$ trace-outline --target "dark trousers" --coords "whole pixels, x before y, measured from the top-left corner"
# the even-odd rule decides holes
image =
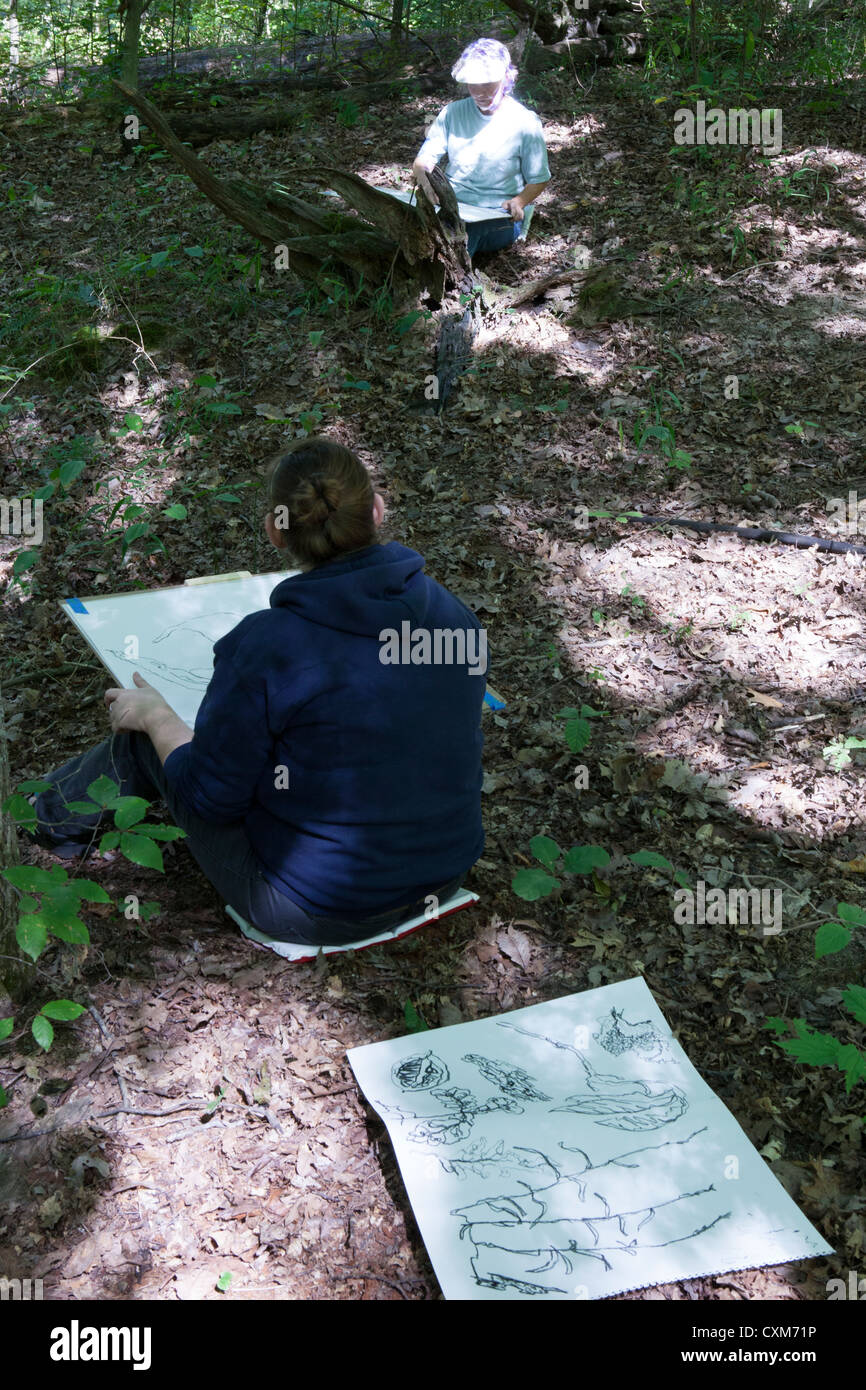
[[[491,221],[467,223],[467,245],[470,258],[474,258],[476,252],[493,252],[512,245],[522,231],[523,223],[510,221],[505,223]]]
[[[87,786],[103,775],[118,783],[119,795],[139,797],[164,802],[175,825],[186,831],[186,844],[200,868],[226,902],[266,936],[302,945],[344,945],[381,933],[424,911],[427,894],[420,894],[417,900],[389,912],[358,920],[311,916],[265,879],[243,825],[213,825],[196,816],[173,794],[150,738],[142,733],[116,734],[44,777],[53,787],[39,796],[36,803],[40,834],[49,840],[85,843],[96,840],[101,817],[68,810],[68,803],[87,799]],[[461,885],[464,874],[447,884],[430,890],[443,904]],[[110,812],[104,830],[114,827]]]

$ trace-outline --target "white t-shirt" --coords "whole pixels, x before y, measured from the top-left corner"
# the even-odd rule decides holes
[[[459,201],[478,206],[499,208],[504,201],[520,193],[527,184],[547,182],[550,178],[546,147],[540,119],[511,96],[505,98],[495,112],[488,116],[482,115],[471,97],[450,103],[440,112],[429,131],[417,158],[434,163],[447,154],[446,173]]]

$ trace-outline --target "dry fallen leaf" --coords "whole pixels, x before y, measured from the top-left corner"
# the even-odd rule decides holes
[[[512,926],[498,933],[497,942],[501,951],[524,970],[528,968],[530,957],[530,944],[528,939],[523,933],[515,931]]]
[[[749,693],[757,703],[765,707],[781,710],[785,708],[784,704],[773,697],[752,689],[747,688]]]

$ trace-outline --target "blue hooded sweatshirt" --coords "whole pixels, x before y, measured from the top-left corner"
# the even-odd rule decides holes
[[[195,720],[194,739],[171,753],[163,766],[170,785],[192,811],[212,824],[243,823],[266,880],[309,914],[359,919],[407,905],[467,871],[484,850],[480,807],[482,738],[479,720],[485,687],[486,645],[478,619],[448,591],[425,575],[422,556],[394,542],[365,548],[280,582],[270,596],[270,608],[247,616],[214,646],[214,673]],[[456,655],[455,629],[465,634],[467,655],[462,664],[446,664]],[[442,632],[438,661],[423,663],[425,641],[434,659]]]

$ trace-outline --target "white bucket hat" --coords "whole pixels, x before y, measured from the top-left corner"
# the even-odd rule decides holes
[[[501,81],[505,78],[510,78],[512,87],[518,72],[511,62],[510,54],[506,46],[497,40],[483,38],[475,41],[465,49],[451,70],[451,74],[455,81],[467,84],[484,84]]]

